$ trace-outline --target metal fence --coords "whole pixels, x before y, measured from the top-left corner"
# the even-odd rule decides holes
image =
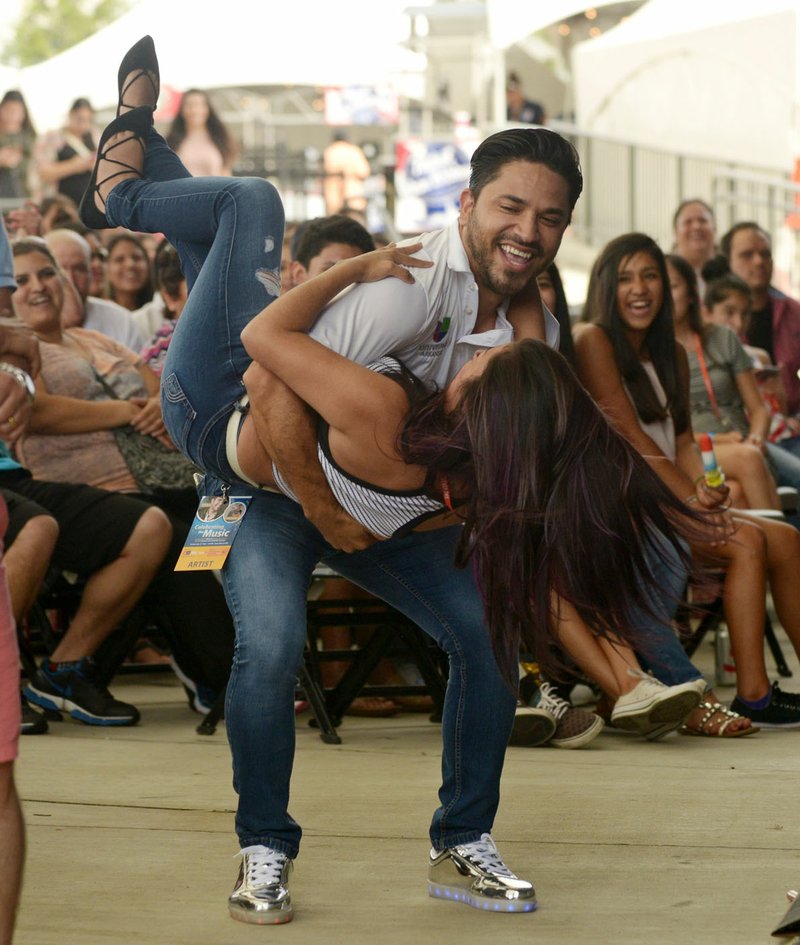
[[[709,203],[715,211],[718,232],[721,236],[735,221],[754,220],[772,235],[777,267],[787,285],[796,292],[800,289],[800,185],[791,181],[789,173],[781,175],[771,170],[708,157],[690,155],[666,148],[658,149],[586,132],[568,124],[553,122],[550,126],[571,140],[579,152],[585,180],[584,191],[576,209],[573,225],[576,237],[592,246],[601,247],[610,239],[625,232],[640,231],[650,234],[667,251],[673,244],[672,217],[681,200],[698,197]]]

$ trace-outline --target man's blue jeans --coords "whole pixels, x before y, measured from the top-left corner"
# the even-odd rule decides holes
[[[430,840],[437,849],[475,840],[491,829],[499,798],[499,782],[515,709],[515,696],[502,678],[491,649],[480,596],[471,570],[457,570],[452,563],[459,527],[421,533],[377,543],[365,551],[349,555],[333,551],[304,517],[300,506],[283,496],[256,490],[222,575],[236,630],[236,643],[225,714],[239,802],[236,825],[241,845],[263,844],[296,856],[301,830],[287,811],[295,741],[294,691],[305,639],[306,593],[318,560],[399,609],[435,639],[448,655],[450,668],[442,725],[442,782]],[[239,338],[244,325],[277,295],[284,212],[274,188],[261,179],[191,178],[160,136],[152,132],[146,152],[145,179],[121,182],[108,197],[106,212],[110,222],[143,232],[163,232],[179,251],[190,288],[189,299],[175,329],[163,372],[162,401],[166,425],[177,446],[208,473],[203,492],[217,495],[225,484],[237,482],[225,456],[225,429],[233,404],[244,391],[241,379],[249,361]],[[237,487],[239,493],[253,494],[251,487]]]

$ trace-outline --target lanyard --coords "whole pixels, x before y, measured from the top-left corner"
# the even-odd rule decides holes
[[[712,409],[717,419],[724,423],[710,379],[699,335],[693,332],[693,339],[695,350],[706,389],[708,394]]]

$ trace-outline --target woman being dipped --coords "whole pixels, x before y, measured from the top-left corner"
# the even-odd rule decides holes
[[[800,590],[795,579],[800,558],[800,535],[789,525],[725,511],[727,489],[710,489],[705,485],[701,460],[693,438],[689,408],[688,369],[685,351],[675,342],[668,274],[663,254],[652,239],[642,234],[629,234],[610,241],[593,266],[584,318],[593,324],[580,326],[575,339],[580,378],[612,423],[642,455],[678,499],[716,512],[717,528],[709,528],[707,541],[692,543],[692,552],[698,559],[715,565],[721,558],[727,565],[724,589],[725,612],[737,667],[737,696],[731,708],[765,727],[800,727],[800,698],[769,685],[764,662],[763,635],[767,576],[781,621],[796,649],[800,652]],[[724,711],[710,693],[702,726],[712,735],[727,721]],[[728,726],[728,732],[739,730],[739,721]]]

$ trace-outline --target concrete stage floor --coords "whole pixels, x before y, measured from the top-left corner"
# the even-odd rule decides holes
[[[423,715],[345,720],[342,746],[326,746],[300,716],[292,811],[306,831],[294,878],[295,921],[280,927],[251,927],[229,919],[225,903],[238,870],[228,749],[222,729],[212,738],[195,735],[196,720],[171,674],[118,677],[111,691],[142,709],[143,721],[133,729],[103,730],[68,721],[52,724],[49,735],[23,737],[17,775],[28,827],[28,859],[16,941],[18,945],[230,945],[278,940],[289,945],[427,945],[433,943],[532,945],[763,945],[787,907],[784,891],[800,882],[800,730],[725,741],[671,735],[656,745],[622,733],[606,732],[585,750],[509,749],[503,785],[503,798],[494,835],[510,868],[535,882],[541,908],[532,915],[493,915],[426,896],[427,825],[437,798],[440,730]],[[800,690],[800,667],[792,658],[795,677],[784,688]],[[705,645],[699,663],[710,671],[711,647]]]

